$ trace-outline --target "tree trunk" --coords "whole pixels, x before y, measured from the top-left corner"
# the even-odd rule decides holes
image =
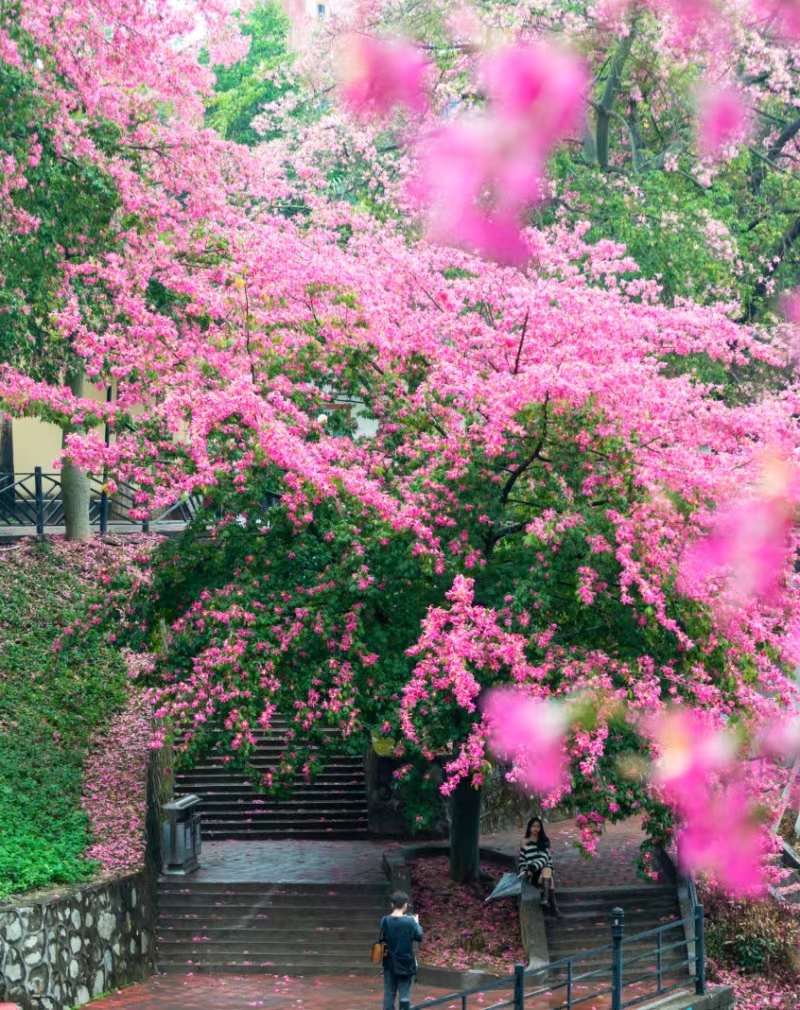
[[[61,475],[61,485],[66,539],[70,541],[85,540],[91,537],[90,516],[90,481],[87,473],[75,467],[69,459],[63,459]],[[82,371],[69,372],[67,378],[71,392],[76,396],[84,396],[84,375]],[[63,430],[62,445],[66,444],[66,438],[70,431],[69,427]]]
[[[469,780],[462,779],[454,791],[452,799],[450,835],[450,875],[452,880],[460,883],[477,880],[479,876],[479,845],[481,798],[481,789],[473,786]]]
[[[597,160],[601,168],[606,171],[609,165],[610,119],[614,103],[621,84],[622,72],[630,54],[637,28],[637,22],[635,17],[628,35],[620,40],[610,62],[603,94],[599,103],[595,106],[596,116],[596,132],[595,137]]]

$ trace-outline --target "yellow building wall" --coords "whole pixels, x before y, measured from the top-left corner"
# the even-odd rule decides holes
[[[58,426],[35,418],[12,419],[12,438],[14,471],[17,476],[26,473],[32,473],[37,466],[42,468],[43,473],[55,473],[54,461],[62,449],[62,431]],[[84,394],[86,398],[100,402],[104,402],[106,398],[105,388],[87,384]]]
[[[22,418],[12,420],[12,438],[14,471],[17,476],[24,473],[32,473],[37,466],[41,467],[44,473],[55,473],[53,464],[62,446],[62,432],[58,426],[33,418]]]

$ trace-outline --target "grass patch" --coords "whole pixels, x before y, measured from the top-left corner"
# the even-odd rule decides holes
[[[0,899],[37,888],[89,879],[97,867],[84,856],[89,843],[87,818],[81,806],[82,774],[87,745],[93,732],[105,726],[124,702],[127,677],[121,655],[108,644],[100,627],[92,622],[91,606],[116,562],[115,548],[101,543],[71,544],[57,541],[32,542],[0,550],[0,822]]]

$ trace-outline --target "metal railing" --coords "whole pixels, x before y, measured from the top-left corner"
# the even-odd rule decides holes
[[[64,525],[64,508],[60,475],[44,473],[38,466],[33,473],[0,474],[0,528],[32,527],[40,537],[47,527]],[[112,496],[107,493],[104,482],[100,478],[90,477],[89,517],[91,526],[98,526],[101,533],[107,533],[110,523],[139,526],[146,533],[153,522],[160,526],[185,525],[193,516],[201,504],[201,496],[190,496],[145,518],[130,515],[142,506],[136,501],[137,489],[132,485],[120,482]]]
[[[611,1010],[625,1010],[673,991],[694,986],[695,994],[702,995],[706,992],[703,905],[697,904],[692,918],[673,921],[657,928],[626,937],[624,933],[624,910],[616,907],[611,913],[611,943],[561,959],[540,968],[529,969],[519,964],[515,966],[514,974],[479,986],[415,1004],[410,1010],[422,1010],[447,1004],[460,1006],[461,1010],[470,1010],[470,997],[480,996],[480,1010],[498,1010],[503,1007],[521,1010],[528,1004],[532,1010],[537,997],[546,997],[549,1010],[571,1010],[609,994]],[[511,989],[512,996],[493,1003],[485,1002],[488,993]],[[553,994],[565,989],[563,1003],[552,1003]],[[666,936],[671,931],[678,931],[678,940]],[[575,994],[588,988],[592,990],[586,994]],[[673,952],[686,954],[675,959]],[[638,950],[643,944],[648,948],[644,951]],[[627,988],[629,999],[623,999]],[[588,970],[581,970],[581,961]],[[591,967],[599,962],[602,967]],[[638,951],[626,957],[631,950]]]

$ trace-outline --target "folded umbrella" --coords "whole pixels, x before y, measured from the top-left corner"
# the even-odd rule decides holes
[[[484,900],[487,902],[494,899],[518,896],[521,894],[523,880],[521,875],[511,872],[503,873],[503,875],[491,894]]]

